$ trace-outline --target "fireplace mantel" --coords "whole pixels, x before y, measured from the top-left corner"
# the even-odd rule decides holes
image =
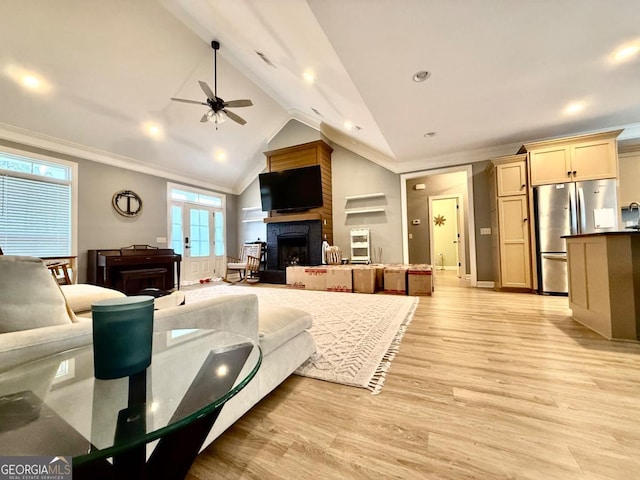
[[[286,216],[276,217],[270,217],[264,218],[264,223],[285,223],[301,221],[312,220],[322,220],[322,214],[317,212],[312,213],[290,214]]]

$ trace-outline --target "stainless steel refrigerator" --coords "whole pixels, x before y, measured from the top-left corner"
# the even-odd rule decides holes
[[[618,230],[618,211],[615,179],[606,179],[539,186],[534,188],[534,205],[536,221],[537,258],[538,274],[538,289],[540,293],[555,294],[568,294],[566,240],[560,237],[567,235],[602,232]]]

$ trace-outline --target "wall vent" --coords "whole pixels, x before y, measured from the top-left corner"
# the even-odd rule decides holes
[[[263,62],[270,66],[274,68],[276,68],[276,65],[272,63],[264,53],[257,51],[255,51],[255,52]]]

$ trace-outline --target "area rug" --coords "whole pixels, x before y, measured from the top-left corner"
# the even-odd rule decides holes
[[[221,295],[252,293],[258,296],[261,305],[285,305],[303,309],[313,316],[313,326],[310,330],[317,344],[317,352],[294,373],[301,375],[341,384],[369,389],[374,394],[380,393],[389,367],[399,348],[404,332],[412,319],[418,302],[418,297],[313,291],[284,288],[253,287],[220,285],[204,287],[185,291],[187,303],[193,303]]]

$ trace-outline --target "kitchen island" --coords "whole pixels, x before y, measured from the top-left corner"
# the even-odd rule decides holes
[[[609,339],[639,340],[640,336],[640,231],[620,231],[566,236],[568,269],[569,291],[569,303],[572,310],[574,319]]]

